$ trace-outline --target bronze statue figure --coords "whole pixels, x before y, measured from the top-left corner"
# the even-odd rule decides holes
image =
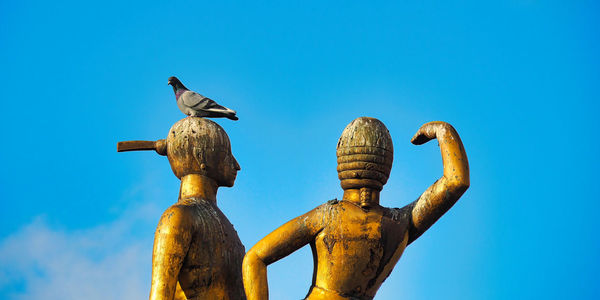
[[[234,300],[245,299],[241,273],[242,260],[245,252],[244,248],[233,226],[217,206],[216,195],[220,186],[232,187],[240,167],[232,154],[229,139],[225,131],[215,122],[199,117],[188,117],[173,125],[166,140],[153,141],[132,141],[118,143],[118,151],[147,150],[156,150],[159,154],[167,156],[174,174],[181,180],[181,184],[178,201],[164,212],[156,229],[152,265],[152,278],[150,300],[159,300],[188,299],[192,300],[211,299]]]
[[[443,122],[432,122],[424,124],[411,140],[413,144],[419,145],[436,138],[440,146],[444,169],[443,176],[427,189],[417,200],[402,208],[386,208],[379,205],[379,195],[390,174],[393,158],[393,148],[391,138],[386,127],[377,119],[362,117],[351,122],[342,133],[337,146],[338,175],[344,192],[342,200],[332,200],[286,223],[259,241],[244,257],[243,268],[243,277],[247,300],[268,299],[267,270],[268,265],[288,255],[307,244],[311,245],[314,261],[314,270],[312,284],[306,299],[313,300],[372,299],[383,282],[388,277],[407,245],[413,242],[448,210],[469,187],[469,171],[467,157],[458,133],[450,124]]]

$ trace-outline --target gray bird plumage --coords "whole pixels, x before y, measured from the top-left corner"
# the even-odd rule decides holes
[[[233,120],[238,120],[238,118],[235,111],[218,104],[213,100],[200,94],[190,90],[185,87],[177,77],[170,77],[168,80],[168,84],[173,86],[174,91],[178,107],[185,114],[190,116],[215,118],[224,117]]]

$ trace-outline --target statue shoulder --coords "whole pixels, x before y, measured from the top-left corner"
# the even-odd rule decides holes
[[[317,223],[323,225],[327,224],[337,213],[338,210],[341,205],[341,201],[337,200],[338,199],[334,199],[326,202],[318,206],[312,210],[305,214],[299,217],[307,221],[311,219],[313,223]]]
[[[410,208],[405,206],[406,207],[400,208],[384,208],[384,216],[389,218],[397,222],[401,222],[410,220],[411,212]]]
[[[320,218],[326,216],[327,216],[331,217],[334,212],[336,212],[341,205],[341,201],[337,199],[333,199],[326,202],[316,207],[312,210],[305,214],[304,217],[309,216],[314,218],[315,217]]]
[[[325,203],[325,205],[335,205],[339,204],[340,201],[336,198],[331,200],[330,200]]]
[[[323,210],[328,209],[339,206],[339,205],[341,201],[337,199],[331,199],[333,200],[329,200],[322,204],[316,207],[314,210]]]
[[[328,200],[328,201],[321,205],[316,208],[318,210],[330,211],[339,207],[341,203],[341,201],[337,199],[331,199],[333,200]]]
[[[159,222],[158,228],[184,228],[189,229],[193,224],[193,217],[194,215],[193,208],[188,205],[178,203],[171,206],[163,213]]]

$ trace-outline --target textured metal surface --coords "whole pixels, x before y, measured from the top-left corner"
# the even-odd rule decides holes
[[[313,253],[314,265],[313,281],[306,299],[315,300],[334,299],[372,299],[383,282],[389,275],[408,244],[415,240],[448,210],[469,187],[469,172],[466,154],[457,132],[446,122],[432,122],[424,124],[417,132],[411,141],[415,144],[422,144],[432,139],[438,139],[443,159],[444,175],[425,191],[418,200],[402,208],[386,208],[379,205],[379,194],[389,175],[393,158],[393,148],[389,132],[380,121],[370,118],[359,118],[348,125],[338,143],[338,173],[344,193],[342,201],[332,200],[286,223],[259,241],[245,256],[243,266],[243,276],[246,295],[249,300],[268,299],[267,272],[266,266],[290,254],[304,245],[310,244]]]
[[[151,300],[211,299],[234,300],[245,299],[241,273],[241,265],[245,250],[233,226],[217,206],[216,194],[219,186],[233,186],[239,166],[232,154],[228,136],[220,126],[212,121],[196,117],[188,117],[178,122],[170,129],[167,139],[154,142],[144,141],[119,142],[118,149],[122,151],[145,150],[156,150],[159,154],[167,155],[174,174],[181,179],[181,184],[178,201],[164,212],[156,229],[152,265]]]

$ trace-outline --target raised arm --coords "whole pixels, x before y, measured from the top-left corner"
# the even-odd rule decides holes
[[[450,124],[439,121],[425,123],[417,132],[412,139],[411,142],[416,145],[421,145],[433,139],[437,139],[441,151],[444,171],[443,176],[432,185],[414,202],[408,206],[411,212],[412,224],[409,234],[409,243],[415,240],[453,206],[456,202],[468,188],[470,184],[468,160],[463,145],[457,132]]]
[[[286,223],[262,239],[247,252],[243,261],[243,281],[246,294],[248,300],[268,300],[267,264],[268,265],[290,254],[305,245],[315,240],[316,235],[322,230],[322,224],[320,223],[322,211],[318,208],[313,210]]]
[[[189,218],[185,209],[179,206],[173,205],[163,213],[156,230],[154,244],[152,268],[152,280],[151,285],[150,300],[172,300],[181,298],[181,290],[178,286],[178,275],[190,245],[193,229],[190,225]],[[179,291],[176,297],[176,290]]]

